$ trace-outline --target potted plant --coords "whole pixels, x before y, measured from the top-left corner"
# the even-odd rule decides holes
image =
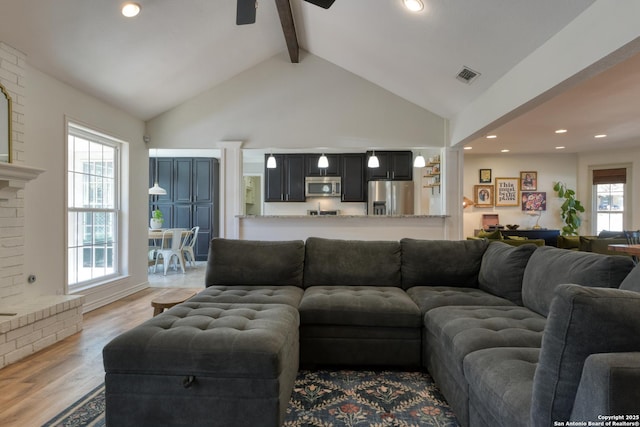
[[[575,191],[566,187],[565,183],[556,182],[553,188],[557,193],[559,197],[565,199],[561,207],[561,217],[565,224],[562,228],[562,235],[568,236],[569,235],[578,235],[578,230],[581,224],[581,219],[578,213],[583,213],[585,210],[580,201],[575,198]]]
[[[153,229],[161,229],[164,221],[162,212],[158,209],[156,209],[152,211],[152,215],[150,221],[150,228]]]

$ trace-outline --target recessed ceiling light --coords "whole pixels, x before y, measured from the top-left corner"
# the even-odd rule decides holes
[[[567,130],[565,129],[559,129],[555,131],[556,134],[560,134],[567,133]]]
[[[471,150],[474,148],[470,146],[466,146],[465,145],[464,150]]]
[[[605,134],[597,134],[599,135],[595,135],[594,138],[604,138],[608,136]]]
[[[507,153],[511,151],[508,149],[502,149],[501,152],[503,153]]]
[[[560,150],[565,149],[565,146],[556,146],[555,148],[556,150]]]
[[[496,139],[497,137],[498,136],[493,134],[491,135],[487,135],[486,138],[489,139]]]
[[[122,10],[121,8],[122,13],[124,16],[129,18],[134,17],[138,15],[141,9],[140,5],[138,3],[132,2],[127,2],[122,5]]]
[[[413,12],[418,12],[423,10],[424,9],[424,5],[422,1],[423,0],[403,0],[404,6],[409,10]]]

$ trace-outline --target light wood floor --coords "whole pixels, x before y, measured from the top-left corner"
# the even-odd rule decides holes
[[[162,288],[149,288],[135,294],[84,315],[83,331],[29,357],[0,370],[0,427],[39,427],[105,380],[102,356],[102,349],[112,338],[152,317],[153,309],[150,304],[153,297],[167,290]],[[202,287],[193,290],[201,291]]]

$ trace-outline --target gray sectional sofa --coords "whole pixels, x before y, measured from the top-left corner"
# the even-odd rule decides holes
[[[196,296],[114,339],[104,350],[108,426],[184,425],[197,426],[279,426],[282,422],[298,368],[322,365],[381,366],[429,370],[463,426],[553,426],[556,421],[602,421],[604,416],[639,414],[640,384],[640,272],[628,257],[603,255],[530,245],[514,246],[482,240],[434,241],[407,239],[399,241],[351,241],[310,238],[305,241],[274,242],[215,239],[211,242],[206,275],[206,289]]]

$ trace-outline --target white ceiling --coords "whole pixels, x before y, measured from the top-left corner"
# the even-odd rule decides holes
[[[70,85],[99,98],[146,121],[286,49],[274,0],[259,0],[256,25],[235,26],[235,0],[138,0],[143,10],[137,18],[127,19],[120,14],[120,0],[1,0],[0,40],[25,53],[30,65]],[[300,0],[291,0],[300,44],[302,48],[445,118],[452,118],[506,73],[590,6],[595,0],[486,0],[480,1],[424,0],[427,8],[420,14],[411,14],[403,8],[401,0],[337,0],[330,9],[325,10]],[[490,144],[526,142],[524,146],[539,146],[542,131],[560,126],[572,129],[565,136],[565,142],[581,128],[585,135],[598,131],[598,119],[609,120],[602,113],[604,105],[598,91],[605,83],[599,82],[588,95],[598,106],[595,114],[585,106],[583,93],[577,90],[529,113],[523,118],[495,130],[503,135],[493,142],[474,142],[474,152],[496,152]],[[454,78],[464,65],[482,73],[470,86]],[[624,140],[631,141],[640,129],[625,122],[615,125],[624,131]],[[624,84],[624,102],[635,104],[640,96],[633,97]],[[623,78],[633,85],[639,76],[627,74]],[[563,122],[557,111],[574,112]],[[558,120],[552,123],[547,119],[551,113]],[[575,112],[576,103],[585,110]],[[637,61],[632,65],[636,71],[640,68]],[[609,98],[613,106],[622,104]],[[530,136],[521,133],[525,128]]]

